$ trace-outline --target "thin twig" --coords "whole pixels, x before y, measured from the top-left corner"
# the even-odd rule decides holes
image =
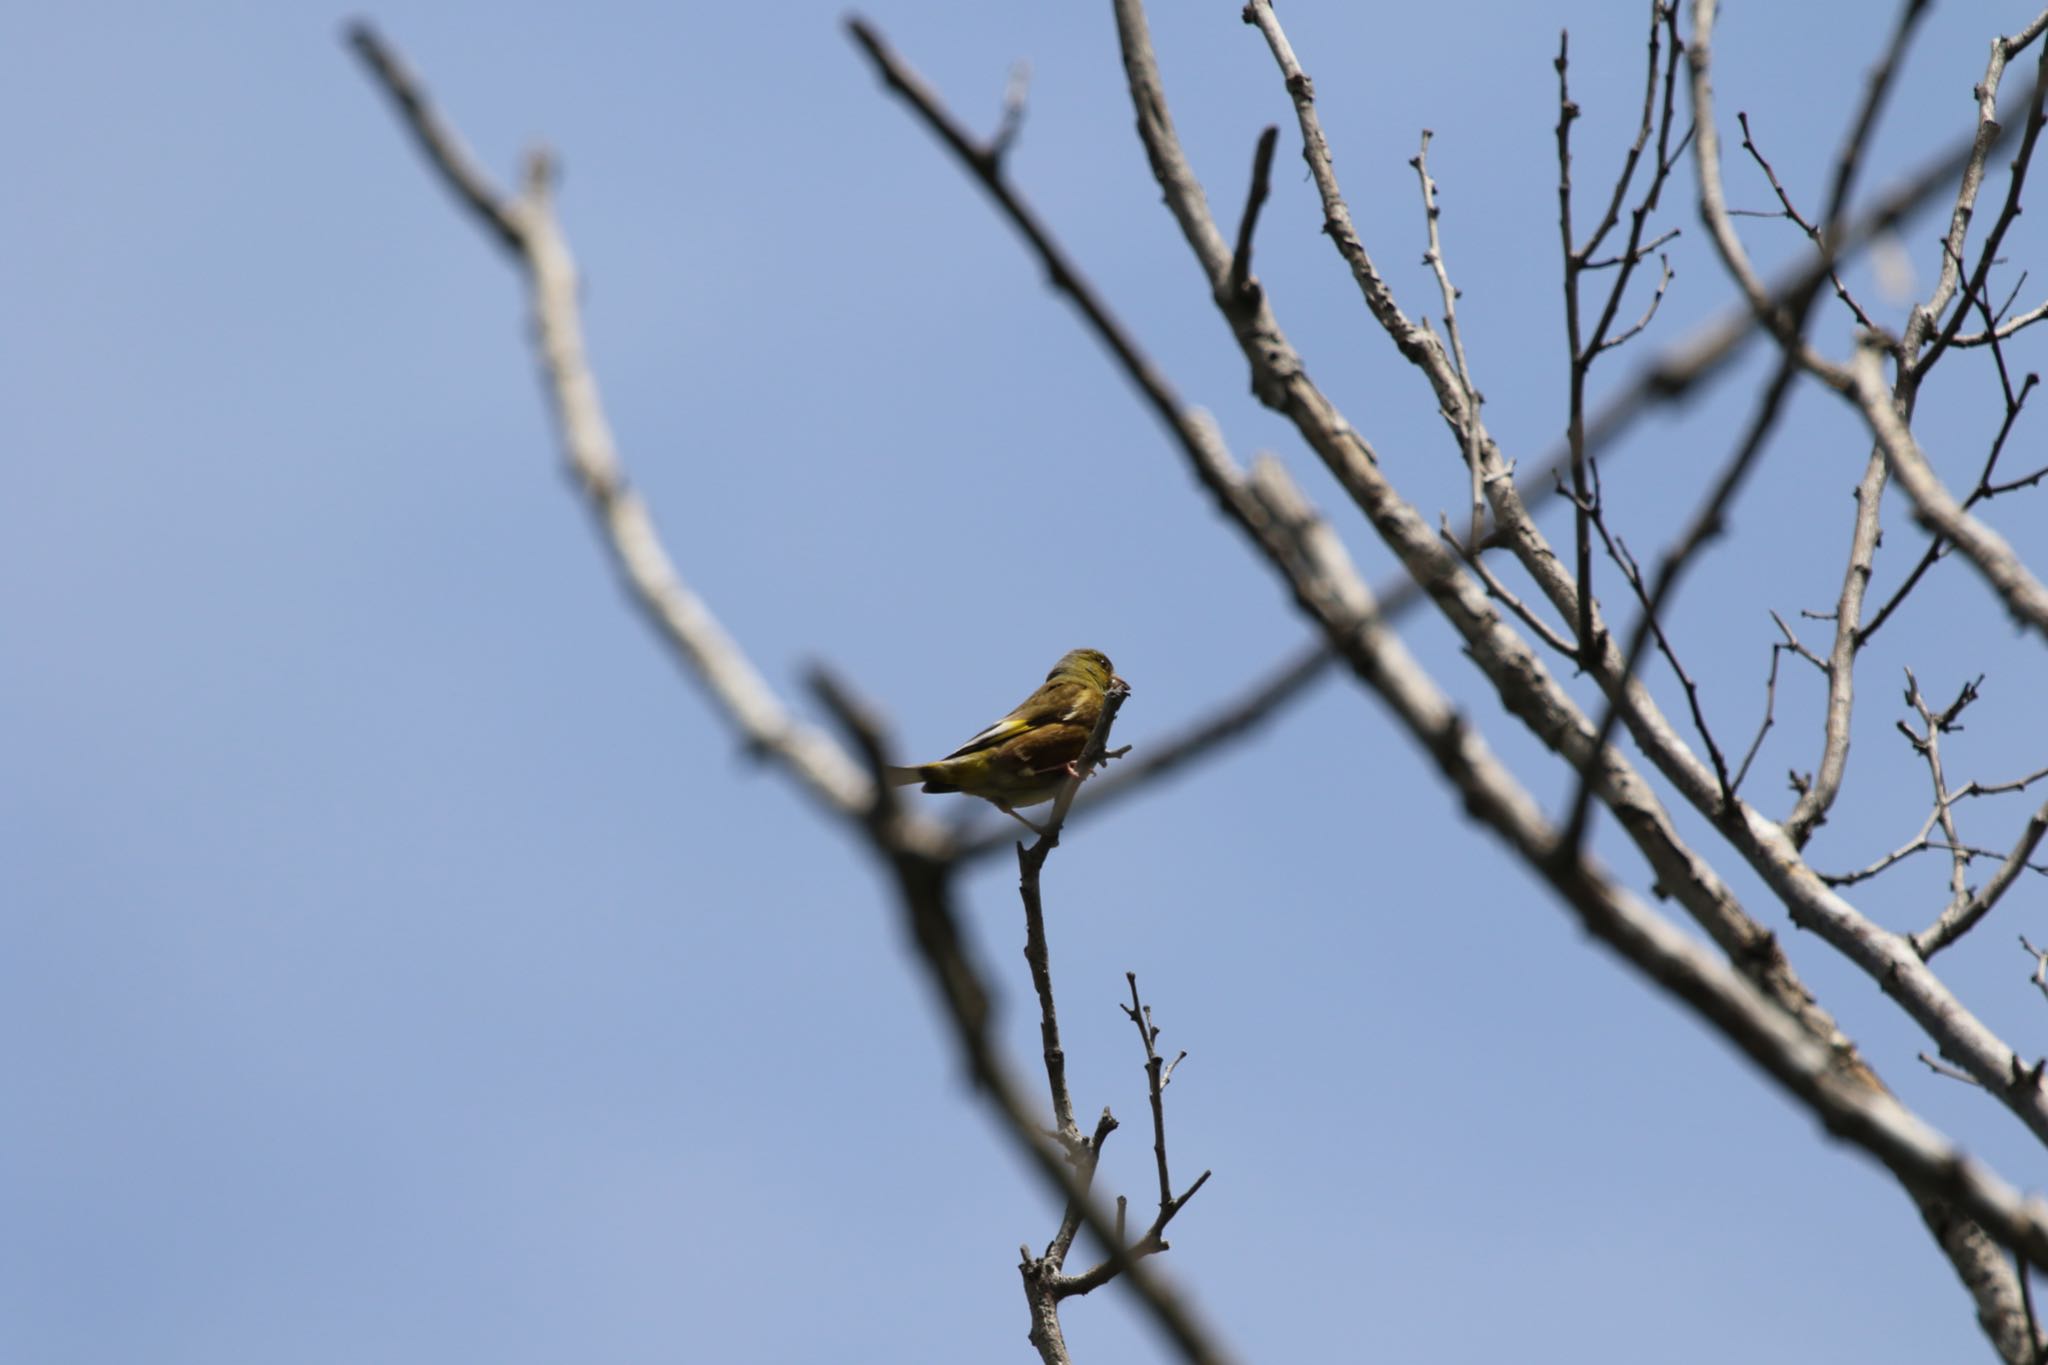
[[[1464,563],[1480,580],[1490,597],[1509,609],[1526,628],[1552,650],[1567,658],[1576,658],[1577,644],[1536,615],[1533,609],[1505,586],[1478,555],[1469,553],[1456,539],[1446,524],[1440,533],[1445,542],[1457,549]]]
[[[1241,219],[1230,269],[1230,283],[1233,291],[1242,294],[1251,287],[1251,262],[1257,223],[1260,212],[1269,195],[1271,167],[1279,131],[1277,125],[1269,125],[1262,131],[1256,147],[1252,174],[1245,209]]]
[[[1071,1155],[1081,1149],[1082,1137],[1074,1120],[1052,986],[1041,890],[1041,873],[1046,860],[1057,846],[1069,810],[1082,782],[1104,760],[1106,741],[1118,712],[1130,691],[1119,679],[1108,689],[1092,732],[1069,778],[1063,783],[1037,841],[1029,849],[1020,841],[1016,846],[1026,927],[1025,955],[1040,1006],[1042,1047],[1057,1137]]]
[[[2038,949],[2022,933],[2019,937],[2020,945],[2035,961],[2035,967],[2031,979],[2044,996],[2048,998],[2048,950]]]
[[[1913,946],[1923,959],[1928,959],[1976,926],[1998,902],[2024,869],[2030,866],[2029,860],[2048,830],[2048,803],[2032,814],[2010,852],[1989,881],[1960,905],[1952,905],[1928,928],[1912,936]]]
[[[1138,994],[1135,973],[1126,972],[1133,1004],[1121,1008],[1137,1027],[1143,1042],[1154,1137],[1155,1164],[1159,1190],[1159,1203],[1153,1222],[1128,1248],[1133,1259],[1170,1249],[1164,1235],[1168,1225],[1212,1176],[1206,1168],[1180,1195],[1174,1195],[1166,1148],[1163,1094],[1177,1064],[1188,1055],[1183,1051],[1169,1064],[1155,1050],[1159,1031],[1153,1023],[1150,1006],[1143,1003]],[[1056,1280],[1054,1293],[1061,1298],[1089,1293],[1115,1276],[1115,1265],[1106,1259],[1086,1271]]]
[[[1623,659],[1620,688],[1635,675],[1647,640],[1659,629],[1658,621],[1671,595],[1698,551],[1724,532],[1724,513],[1768,442],[1798,371],[1795,347],[1787,347],[1741,441],[1678,540],[1660,562],[1654,586],[1639,614]],[[1594,769],[1585,766],[1582,770],[1565,825],[1566,841],[1576,848],[1584,840],[1596,776]],[[1596,731],[1595,751],[1604,748],[1627,702],[1625,691],[1615,690]],[[1717,763],[1722,809],[1731,812],[1736,799],[1724,765]],[[1795,308],[1802,321],[1812,298]]]
[[[1013,64],[1005,89],[999,125],[987,144],[987,156],[999,168],[1021,131],[1027,113],[1031,68],[1028,61],[1020,59]]]
[[[1766,682],[1766,702],[1760,724],[1738,767],[1730,784],[1731,794],[1738,794],[1752,763],[1774,722],[1775,693],[1780,657],[1787,647],[1781,643],[1773,643],[1770,652],[1770,660]]]
[[[1933,1057],[1923,1051],[1916,1054],[1916,1058],[1936,1074],[1974,1087],[1980,1084],[1974,1077]]]
[[[1433,134],[1428,128],[1421,132],[1420,148],[1409,164],[1416,172],[1425,211],[1427,248],[1424,259],[1439,284],[1444,329],[1466,410],[1476,416],[1483,402],[1472,376],[1457,318],[1456,301],[1461,292],[1453,285],[1441,246],[1439,205],[1436,184],[1427,167],[1427,153]],[[1478,440],[1479,429],[1476,422],[1466,422],[1463,427],[1464,455],[1469,481],[1469,514],[1468,544],[1478,547],[1485,532],[1487,512],[1484,484],[1486,470]]]
[[[1623,541],[1608,532],[1603,511],[1596,507],[1593,516],[1595,527],[1606,550],[1619,568],[1643,610],[1659,652],[1681,684],[1695,728],[1707,750],[1718,780],[1732,802],[1736,784],[1730,778],[1725,760],[1706,720],[1696,683],[1683,665],[1658,618],[1638,564]]]
[[[1756,144],[1746,111],[1738,111],[1737,120],[1743,134],[1742,145],[1765,175],[1781,206],[1780,215],[1795,224],[1821,252],[1828,265],[1828,276],[1838,297],[1862,327],[1874,330],[1877,325],[1849,291],[1832,260],[1828,260],[1822,226],[1807,220],[1797,209],[1771,163]],[[1730,211],[1741,216],[1759,216],[1750,211]]]

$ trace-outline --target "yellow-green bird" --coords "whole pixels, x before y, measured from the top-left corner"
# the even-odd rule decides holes
[[[900,786],[920,782],[927,793],[964,792],[987,800],[1029,827],[1038,828],[1013,809],[1051,801],[1071,775],[1095,727],[1108,689],[1113,685],[1129,686],[1116,676],[1109,657],[1094,649],[1075,649],[1061,657],[1035,692],[1000,720],[987,727],[950,754],[934,762],[888,770],[890,785]]]

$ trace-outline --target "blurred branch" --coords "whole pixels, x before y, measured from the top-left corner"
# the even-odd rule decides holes
[[[553,162],[541,151],[529,156],[524,187],[516,198],[497,190],[435,108],[399,54],[366,22],[348,28],[349,41],[447,186],[524,269],[531,291],[536,341],[563,452],[633,601],[754,752],[773,758],[838,817],[857,818],[874,796],[864,775],[826,735],[794,718],[705,604],[682,580],[641,499],[628,485],[587,359],[581,328],[577,269],[552,208]],[[926,839],[942,838],[932,826]]]
[[[355,21],[346,26],[346,39],[396,106],[402,123],[414,137],[424,155],[452,191],[506,249],[523,256],[526,251],[527,226],[516,203],[507,199],[491,182],[457,132],[443,120],[428,98],[424,88],[400,54],[366,21]]]

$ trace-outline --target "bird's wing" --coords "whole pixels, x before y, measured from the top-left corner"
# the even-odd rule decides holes
[[[1091,736],[1093,727],[1060,722],[1033,728],[1007,746],[1007,752],[1023,771],[1036,775],[1047,775],[1060,771],[1079,758]]]
[[[1013,713],[981,731],[945,757],[942,762],[961,757],[979,751],[997,746],[1030,728],[1029,723]]]
[[[942,762],[998,746],[1032,728],[1032,723],[1020,712],[1013,712],[978,733],[944,758]]]
[[[1086,689],[1063,683],[1047,683],[1007,715],[971,738],[946,757],[944,761],[1000,745],[1037,727],[1074,720],[1084,707],[1087,697]]]

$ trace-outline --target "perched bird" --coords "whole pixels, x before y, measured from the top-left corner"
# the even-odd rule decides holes
[[[1038,827],[1013,809],[1051,801],[1071,776],[1100,716],[1106,692],[1113,685],[1128,687],[1115,673],[1107,656],[1093,649],[1077,649],[1063,655],[1040,687],[1012,711],[939,761],[888,770],[889,784],[899,786],[920,782],[927,793],[962,792],[985,799],[1036,831]]]

